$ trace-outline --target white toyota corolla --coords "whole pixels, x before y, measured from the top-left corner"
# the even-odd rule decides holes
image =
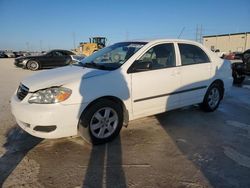
[[[163,40],[120,42],[103,49],[86,58],[78,64],[72,65],[66,67],[43,71],[35,74],[23,80],[11,100],[12,112],[19,126],[32,135],[43,138],[57,138],[77,135],[78,132],[86,137],[89,137],[93,144],[104,143],[112,139],[118,135],[123,125],[127,125],[129,120],[160,113],[185,106],[199,103],[203,110],[208,111],[214,111],[218,106],[223,97],[224,93],[229,89],[232,83],[231,70],[230,63],[218,57],[212,52],[196,42],[184,40],[175,40],[161,39]]]

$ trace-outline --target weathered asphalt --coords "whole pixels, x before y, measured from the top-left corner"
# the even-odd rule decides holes
[[[130,122],[129,127],[122,130],[119,138],[108,144],[94,147],[86,143],[80,138],[66,138],[54,140],[42,140],[29,135],[19,129],[10,113],[9,105],[7,100],[18,84],[19,80],[31,72],[13,67],[11,60],[1,59],[0,64],[0,87],[5,90],[1,93],[0,114],[0,186],[7,187],[241,187],[250,187],[250,79],[246,80],[242,86],[234,86],[222,102],[218,110],[212,113],[202,112],[196,105],[158,115],[140,119]]]

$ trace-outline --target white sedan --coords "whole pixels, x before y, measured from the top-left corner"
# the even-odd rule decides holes
[[[214,111],[218,106],[223,97],[224,93],[229,89],[232,83],[232,76],[230,63],[220,58],[200,44],[192,41],[170,39],[161,39],[163,40],[120,42],[105,48],[84,59],[78,64],[45,71],[35,74],[23,80],[11,100],[12,112],[19,126],[32,135],[43,138],[58,138],[76,135],[79,133],[86,138],[89,136],[90,141],[95,144],[104,143],[113,139],[118,135],[123,125],[127,125],[129,121],[142,117],[160,113],[193,104],[200,104],[201,108],[206,111]]]

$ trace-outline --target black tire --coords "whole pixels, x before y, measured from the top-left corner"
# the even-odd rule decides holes
[[[79,126],[87,127],[90,135],[91,140],[94,145],[99,144],[103,144],[112,140],[119,135],[121,129],[123,124],[123,112],[122,108],[119,104],[107,99],[103,99],[96,102],[92,105],[86,110],[81,117],[81,124],[83,124]],[[97,134],[98,128],[94,131],[92,126],[92,122],[97,121],[98,121],[98,123],[102,122],[96,119],[95,118],[95,114],[98,112],[103,112],[101,111],[105,109],[110,109],[115,110],[110,112],[111,115],[113,113],[117,115],[118,119],[118,121],[112,125],[113,130],[112,134],[109,135],[109,131],[107,137],[100,138],[99,136],[99,138],[94,134]],[[105,131],[109,129],[107,127],[111,125],[110,121],[108,124],[106,121],[106,125],[102,125],[99,130],[99,131],[98,135],[101,131],[101,129],[105,129]],[[106,115],[103,115],[103,119],[104,117]],[[101,120],[104,121],[106,120]]]
[[[246,64],[250,64],[250,57],[248,57],[245,62]]]
[[[27,62],[26,67],[28,69],[34,71],[38,70],[39,68],[40,67],[38,62],[33,60],[31,60]]]
[[[208,89],[206,93],[203,101],[200,105],[201,108],[206,112],[210,112],[215,111],[218,107],[222,98],[223,98],[223,86],[222,88],[221,84],[215,83],[213,83]],[[218,92],[218,101],[213,103],[211,98],[212,92],[213,92],[216,91]]]
[[[250,52],[246,52],[248,53],[244,53],[242,59],[244,64],[245,63],[250,63]]]
[[[235,72],[234,70],[233,75],[233,83],[236,84],[242,84],[243,80],[244,82],[245,76],[239,75],[236,70]]]

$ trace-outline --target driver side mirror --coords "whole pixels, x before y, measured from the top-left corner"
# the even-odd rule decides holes
[[[128,74],[129,73],[141,72],[151,70],[152,64],[152,63],[153,62],[149,61],[136,60],[128,70]]]

